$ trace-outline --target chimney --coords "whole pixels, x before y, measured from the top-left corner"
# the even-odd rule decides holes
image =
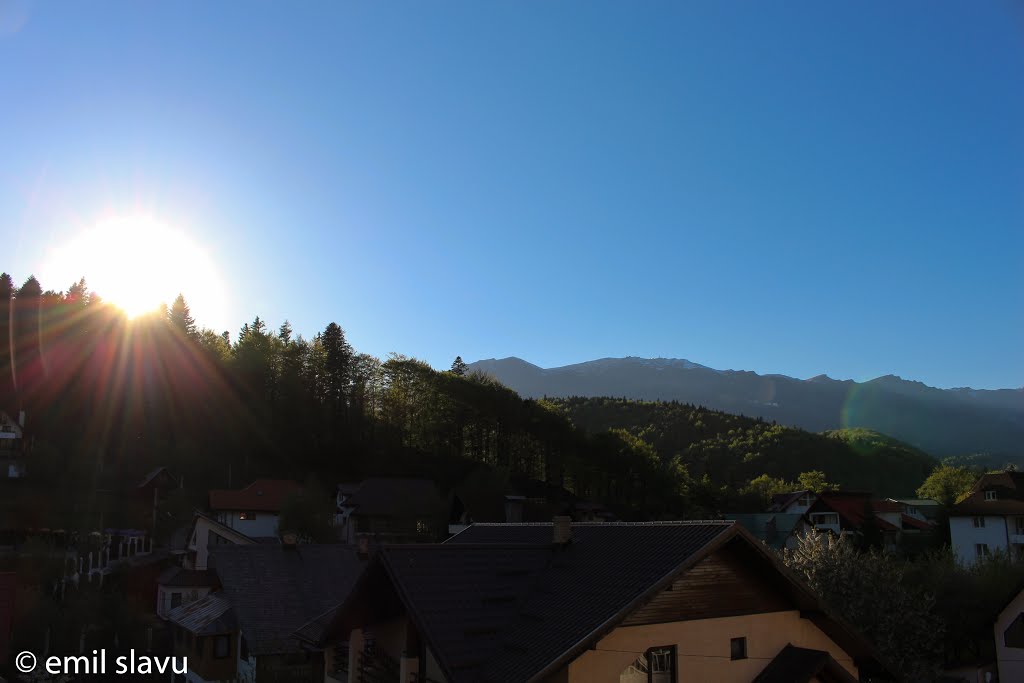
[[[553,519],[553,543],[558,546],[564,546],[571,542],[571,526],[572,518],[568,516],[555,516]]]
[[[369,537],[364,534],[360,534],[357,538],[357,555],[359,559],[364,560],[368,559],[369,553]]]

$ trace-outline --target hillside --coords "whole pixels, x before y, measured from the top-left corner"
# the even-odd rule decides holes
[[[804,380],[781,375],[762,375],[747,371],[717,370],[682,359],[646,359],[629,357],[603,359],[546,370],[517,358],[483,360],[470,364],[470,369],[488,374],[525,397],[613,396],[646,401],[677,401],[755,417],[816,432],[859,427],[885,434],[939,457],[984,453],[1001,460],[1024,456],[1024,389],[982,390],[966,389],[938,389],[891,375],[860,383],[849,380],[836,380],[823,375]]]
[[[802,471],[823,470],[829,480],[849,489],[872,491],[882,496],[911,496],[935,465],[936,460],[923,452],[884,435],[866,430],[840,430],[819,434],[681,403],[641,402],[602,398],[574,398],[551,401],[578,427],[589,433],[610,429],[623,429],[651,444],[662,460],[678,456],[695,481],[708,474],[712,481],[738,489],[761,474],[793,482]]]

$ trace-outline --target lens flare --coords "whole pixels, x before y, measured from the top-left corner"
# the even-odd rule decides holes
[[[224,319],[224,291],[216,268],[207,253],[185,233],[171,228],[150,216],[123,216],[104,219],[93,228],[84,231],[57,247],[52,253],[43,272],[45,287],[66,286],[84,276],[90,289],[106,301],[119,307],[131,318],[156,310],[161,303],[170,304],[179,292],[184,295],[198,323],[212,325],[221,324]]]

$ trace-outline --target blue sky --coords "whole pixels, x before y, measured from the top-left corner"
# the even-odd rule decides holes
[[[215,262],[228,303],[203,317],[202,292],[188,293],[202,325],[233,331],[257,314],[275,326],[287,317],[306,336],[337,320],[358,350],[380,355],[396,350],[446,368],[457,353],[467,360],[517,355],[545,367],[623,355],[684,357],[713,367],[861,379],[892,373],[939,386],[1015,387],[1024,385],[1024,9],[1012,2],[741,3],[737,2],[68,3],[19,1],[0,11],[0,233],[5,245],[2,265],[18,281],[47,269],[53,250],[107,214],[144,211],[189,234]]]

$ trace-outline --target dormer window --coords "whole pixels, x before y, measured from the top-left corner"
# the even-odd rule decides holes
[[[804,493],[806,494],[801,495],[798,501],[798,505],[802,507],[809,507],[812,503],[812,495],[808,493]]]
[[[998,500],[997,491],[993,490],[987,490],[983,493],[985,493],[985,501],[994,501]]]

